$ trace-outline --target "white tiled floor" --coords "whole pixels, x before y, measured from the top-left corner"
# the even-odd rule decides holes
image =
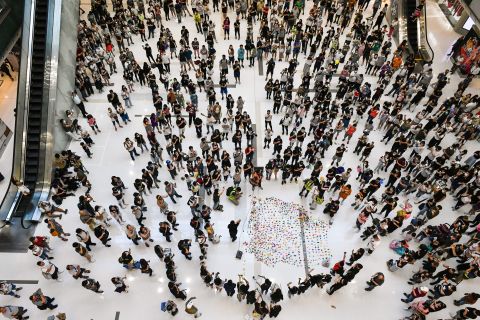
[[[164,266],[155,256],[152,248],[136,247],[125,237],[122,227],[114,222],[110,229],[113,246],[105,249],[100,244],[93,248],[94,263],[90,264],[76,254],[71,246],[74,236],[67,244],[53,239],[55,262],[63,271],[66,264],[78,263],[92,270],[91,276],[100,281],[105,292],[100,296],[82,288],[79,280],[74,280],[65,272],[60,283],[44,280],[34,264],[36,260],[29,254],[0,254],[2,264],[1,279],[38,279],[45,294],[56,297],[60,311],[67,313],[68,319],[80,320],[89,319],[103,320],[114,319],[116,312],[120,312],[120,319],[168,319],[160,310],[160,302],[173,298],[168,291]],[[271,268],[257,262],[246,252],[242,261],[234,259],[238,244],[229,242],[227,225],[231,219],[247,219],[248,205],[245,197],[239,207],[234,207],[223,198],[224,212],[212,214],[216,232],[223,236],[220,244],[210,246],[208,264],[210,271],[219,271],[224,277],[235,279],[241,272],[250,277],[255,274],[262,274],[280,283],[284,291],[286,301],[282,303],[283,310],[278,319],[307,319],[398,319],[408,314],[401,300],[402,293],[412,289],[405,281],[420,265],[410,266],[395,273],[387,272],[385,261],[396,256],[388,247],[389,241],[399,238],[398,230],[394,235],[384,239],[377,251],[361,260],[364,268],[352,283],[331,296],[319,289],[313,289],[305,295],[289,300],[286,296],[286,284],[304,275],[303,269],[284,265]],[[114,131],[106,113],[108,105],[105,92],[91,97],[85,108],[97,118],[102,133],[92,136],[95,142],[93,159],[83,159],[93,186],[92,193],[97,205],[107,206],[116,203],[110,192],[110,176],[119,175],[129,187],[127,201],[131,203],[132,184],[149,160],[148,154],[143,154],[133,163],[121,144],[124,138],[133,136],[134,132],[144,132],[140,117],[154,110],[150,97],[150,89],[136,85],[132,98],[134,106],[128,111],[133,122],[125,128]],[[185,261],[174,244],[181,239],[194,237],[189,224],[190,212],[186,206],[188,192],[185,183],[178,180],[179,192],[185,196],[175,206],[168,200],[170,207],[178,211],[179,231],[174,232],[172,245],[168,245],[158,231],[158,222],[164,220],[156,208],[154,195],[146,197],[148,209],[146,225],[150,227],[155,241],[163,246],[171,246],[175,253],[179,280],[188,291],[188,295],[198,297],[195,303],[203,314],[203,318],[210,320],[224,319],[241,320],[252,311],[251,307],[205,288],[199,276],[198,248],[193,244],[193,261]],[[257,68],[242,69],[242,84],[231,90],[232,96],[242,95],[246,101],[246,109],[258,125],[259,142],[263,141],[262,135],[264,110],[272,108],[272,100],[266,101],[263,90],[264,79],[258,75]],[[363,245],[353,227],[357,213],[351,207],[352,195],[341,208],[329,233],[329,244],[336,262],[344,253]],[[297,196],[301,186],[293,183],[281,187],[278,181],[264,181],[264,191],[255,192],[257,196],[276,196],[286,201],[308,204]],[[155,273],[152,278],[134,271],[128,272],[116,261],[122,251],[132,247],[134,259],[148,258]],[[35,310],[27,298],[38,286],[25,285],[20,299],[0,297],[0,304],[21,304],[29,307],[34,319],[46,319],[52,312]],[[77,215],[76,199],[70,198],[62,205],[71,211],[61,222],[66,230],[74,234],[75,228],[81,225]],[[363,290],[365,282],[377,271],[385,272],[386,279],[385,285],[368,293]],[[114,293],[110,277],[127,275],[131,292],[120,295]],[[216,47],[219,54],[226,53],[227,44],[240,45],[240,40],[221,41],[220,15],[213,13],[219,43]],[[458,292],[450,298],[442,299],[451,307],[451,300],[460,296],[466,291],[478,289],[479,281],[465,281]],[[351,148],[344,158],[344,166],[355,169],[358,159]],[[130,47],[139,61],[146,61],[140,40],[135,36],[135,46]],[[386,149],[382,143],[378,143],[369,159],[373,165]],[[433,222],[452,221],[457,214],[449,211],[449,200],[444,213]],[[193,145],[198,149],[198,140],[193,138],[194,128],[189,128],[184,146]],[[259,164],[266,163],[270,156],[269,151],[259,150]],[[114,90],[119,92],[122,82],[121,75],[113,76]],[[178,38],[179,32],[176,21],[170,20],[167,24]],[[428,317],[432,319],[448,317],[448,309]],[[325,172],[333,154],[331,147],[324,160]],[[191,38],[197,36],[192,22],[188,18],[186,24],[191,31]],[[382,132],[373,131],[370,137],[373,142],[381,139]],[[172,59],[172,75],[178,74],[179,62]],[[202,92],[199,96],[201,111],[206,109],[206,100]],[[277,62],[275,77],[286,66],[286,62]],[[73,143],[70,148],[79,154],[84,155],[78,143]],[[441,59],[435,66],[438,73],[445,67],[445,62]],[[279,132],[279,116],[274,116],[274,132]],[[127,221],[137,224],[126,209],[123,214]],[[322,218],[323,205],[311,214]],[[160,180],[169,180],[168,173],[161,171]],[[452,94],[456,81],[455,77],[447,90]],[[43,224],[37,230],[37,234],[47,234]],[[187,315],[181,311],[177,319],[188,319]],[[225,148],[231,153],[233,145],[225,142]],[[327,272],[325,268],[316,265],[317,272]],[[468,143],[467,147],[471,150],[479,146]],[[368,76],[366,80],[376,84],[376,80]],[[251,194],[248,184],[244,184],[247,194]],[[438,36],[434,28],[430,26],[430,32]],[[443,143],[450,143],[453,137],[448,137]],[[155,39],[148,42],[155,49]],[[354,193],[359,189],[354,181]],[[350,144],[355,146],[357,135]],[[240,236],[240,241],[244,241],[246,236]],[[182,301],[177,301],[181,310]],[[214,76],[217,83],[218,71]]]

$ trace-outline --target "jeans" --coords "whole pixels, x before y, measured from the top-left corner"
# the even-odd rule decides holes
[[[139,156],[139,155],[134,147],[133,150],[130,150],[129,153],[133,161],[135,160],[135,159],[134,155]]]
[[[133,106],[133,105],[129,97],[127,98],[125,98],[124,101],[126,107],[130,107]]]

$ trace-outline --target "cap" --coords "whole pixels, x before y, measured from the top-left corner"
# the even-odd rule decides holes
[[[424,287],[420,287],[420,290],[424,292],[428,292],[429,291],[428,287],[422,286]]]

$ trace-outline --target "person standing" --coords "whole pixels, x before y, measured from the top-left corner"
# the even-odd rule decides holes
[[[95,236],[100,240],[103,245],[107,247],[111,247],[111,245],[107,243],[112,239],[109,237],[110,233],[109,232],[103,225],[99,224],[99,225],[95,227],[94,232]]]
[[[4,61],[0,66],[0,71],[8,76],[11,80],[12,81],[14,81],[14,79],[10,72],[10,70],[9,66],[11,66],[9,63],[8,65],[6,61]]]
[[[73,92],[72,90],[71,95],[72,100],[77,107],[81,112],[84,118],[87,118],[87,113],[84,105],[82,101],[78,95],[74,90]]]
[[[421,287],[417,287],[413,288],[411,292],[408,294],[404,293],[404,294],[406,298],[405,299],[401,299],[402,302],[409,303],[416,299],[421,297],[425,297],[428,293],[429,291],[428,287],[423,287],[425,286]]]
[[[273,79],[273,75],[275,66],[275,62],[273,58],[271,58],[267,63],[267,68],[265,81],[266,80],[268,79],[268,76],[270,73],[271,79]]]
[[[194,316],[194,318],[198,318],[202,315],[199,311],[198,308],[191,302],[197,297],[190,297],[185,303],[185,311],[186,313]]]
[[[93,243],[90,235],[88,232],[80,228],[77,228],[76,230],[76,234],[77,240],[85,244],[87,250],[90,251],[92,251],[91,250],[90,246],[96,246],[96,243]]]
[[[161,309],[163,312],[167,312],[171,315],[174,316],[178,313],[178,309],[177,306],[174,301],[170,300],[161,303]]]
[[[141,155],[137,153],[137,152],[133,142],[127,137],[124,142],[123,144],[125,148],[129,153],[133,161],[135,161],[135,159],[134,155],[139,156]]]
[[[384,274],[380,272],[378,272],[372,276],[370,280],[366,282],[368,286],[368,287],[364,289],[367,291],[371,291],[376,287],[381,286],[384,282]]]
[[[125,231],[127,238],[131,240],[135,245],[139,245],[138,240],[142,239],[138,236],[138,234],[136,228],[132,225],[127,223]]]
[[[455,306],[459,306],[467,304],[474,305],[480,297],[480,294],[473,292],[469,292],[471,293],[465,293],[463,297],[458,300],[454,300],[454,302]]]
[[[165,190],[168,196],[169,196],[173,203],[177,203],[173,197],[182,198],[182,195],[178,194],[175,188],[176,186],[176,184],[171,182],[166,181],[164,182],[165,186]]]
[[[171,232],[171,227],[169,223],[166,221],[164,221],[159,223],[159,230],[161,234],[165,237],[167,242],[171,242],[170,236],[174,233]]]
[[[235,220],[237,221],[231,220],[229,224],[228,223],[228,228],[230,236],[232,240],[232,242],[235,242],[237,238],[238,229],[239,223],[240,225],[241,220]]]
[[[128,287],[125,283],[126,277],[113,277],[112,279],[111,277],[111,282],[114,284],[115,288],[115,292],[119,293],[126,292],[128,293]]]

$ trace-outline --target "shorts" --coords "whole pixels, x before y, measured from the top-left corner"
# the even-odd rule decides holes
[[[220,90],[221,94],[227,94],[228,92],[227,93],[227,88],[225,87],[226,88],[221,88]]]

